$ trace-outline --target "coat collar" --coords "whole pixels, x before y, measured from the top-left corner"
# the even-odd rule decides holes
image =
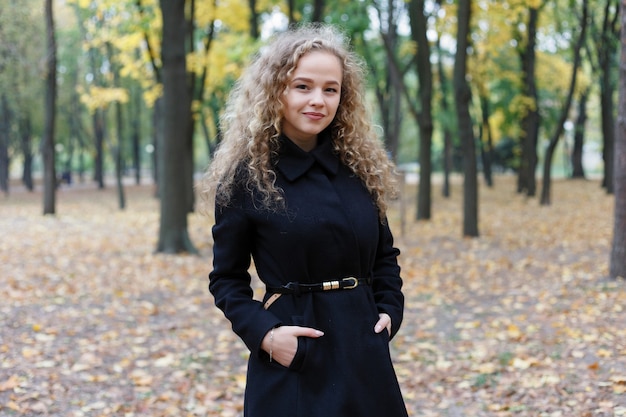
[[[316,148],[309,152],[304,151],[285,136],[281,134],[280,141],[280,148],[278,154],[278,158],[277,167],[284,176],[290,181],[294,181],[306,173],[316,162],[326,171],[332,175],[336,175],[339,167],[339,160],[332,147],[332,141],[327,133],[323,132],[319,138],[319,142]]]

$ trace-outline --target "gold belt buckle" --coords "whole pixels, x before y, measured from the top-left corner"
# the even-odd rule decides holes
[[[358,279],[354,277],[348,277],[341,280],[344,282],[351,282],[353,283],[342,287],[344,289],[353,289],[357,287],[359,283]]]
[[[357,278],[353,277],[342,278],[341,282],[337,280],[332,281],[328,281],[322,282],[322,289],[323,291],[343,289],[352,289],[357,287],[359,283]]]

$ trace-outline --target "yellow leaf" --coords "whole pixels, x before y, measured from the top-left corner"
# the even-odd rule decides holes
[[[155,360],[154,365],[156,367],[169,367],[175,362],[175,358],[174,355],[169,354],[167,355],[162,357]]]
[[[134,370],[130,375],[130,377],[134,384],[138,386],[147,386],[151,385],[153,381],[153,377],[146,372],[142,370]]]
[[[240,388],[242,389],[245,388],[246,380],[246,374],[239,374],[235,375],[235,380]]]
[[[626,387],[626,375],[616,375],[611,377],[610,378],[611,382],[613,382],[614,384],[618,384],[625,385]]]
[[[479,365],[476,369],[479,373],[484,374],[491,374],[496,372],[497,368],[495,364],[493,363],[484,363]]]
[[[25,346],[22,350],[22,355],[25,359],[29,359],[34,357],[40,355],[40,353],[39,351],[32,348],[26,347]]]
[[[522,333],[519,328],[515,325],[513,324],[509,324],[507,328],[507,334],[510,339],[512,339],[516,340],[521,338],[522,337]]]
[[[9,401],[6,406],[6,407],[10,409],[21,413],[22,411],[21,407],[18,404],[13,401]]]
[[[478,321],[473,321],[469,322],[459,322],[455,323],[455,328],[460,329],[470,329],[477,328],[480,326],[480,322]]]
[[[15,388],[20,385],[19,384],[19,379],[17,375],[12,375],[9,379],[3,382],[0,382],[0,392],[10,390]]]
[[[515,358],[512,363],[512,365],[514,368],[521,369],[527,369],[531,366],[531,362],[520,358]]]

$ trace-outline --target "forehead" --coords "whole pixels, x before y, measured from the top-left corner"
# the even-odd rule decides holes
[[[324,78],[340,82],[343,76],[343,69],[341,61],[336,55],[330,52],[313,50],[300,57],[291,75],[291,78],[305,77],[320,78]]]

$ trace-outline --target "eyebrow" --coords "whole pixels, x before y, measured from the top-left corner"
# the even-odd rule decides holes
[[[312,83],[313,81],[312,79],[304,77],[296,77],[298,78],[294,78],[291,82],[295,82],[300,81],[308,82]],[[339,82],[335,80],[328,80],[324,81],[324,84],[331,84],[340,85],[340,82]]]

